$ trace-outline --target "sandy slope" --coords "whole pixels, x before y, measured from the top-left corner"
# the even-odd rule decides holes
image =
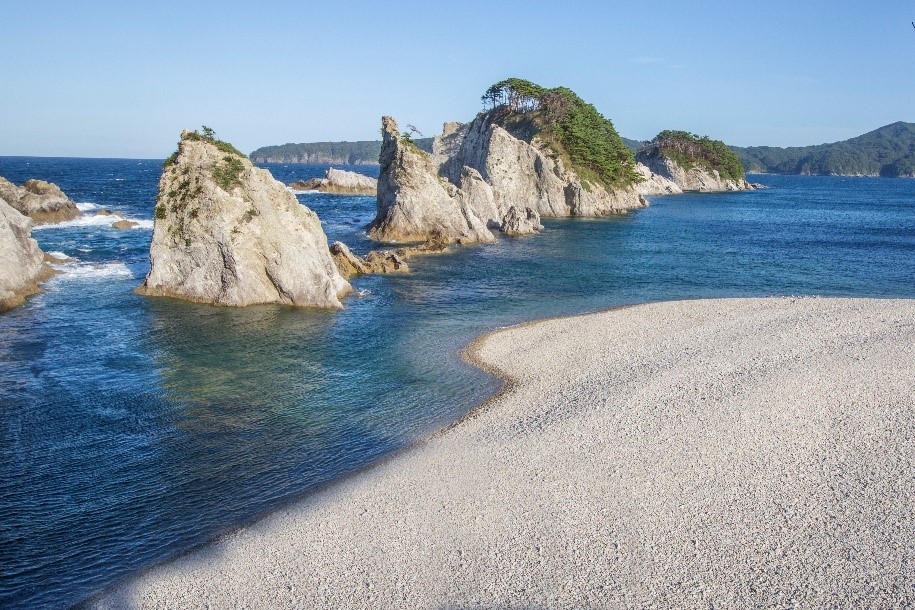
[[[499,608],[668,607],[689,608],[886,607],[915,605],[915,300],[759,299],[660,303],[512,328],[484,338],[473,347],[476,357],[517,381],[479,413],[420,446],[191,555],[127,583],[96,603],[98,608]]]

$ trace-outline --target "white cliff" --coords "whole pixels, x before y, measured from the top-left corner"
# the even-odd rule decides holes
[[[50,270],[44,263],[44,256],[37,243],[31,236],[32,221],[8,204],[4,199],[0,198],[0,312],[20,304],[29,295],[38,291],[38,283],[48,275]]]
[[[438,231],[452,242],[492,241],[492,232],[506,224],[506,216],[513,207],[518,211],[532,210],[540,217],[601,216],[621,213],[648,205],[647,201],[632,187],[610,190],[597,183],[582,180],[574,170],[565,167],[559,157],[537,138],[536,130],[517,129],[513,134],[498,124],[499,113],[495,111],[481,114],[469,124],[445,123],[442,134],[435,138],[431,156],[402,141],[396,123],[390,116],[383,119],[384,141],[381,156],[382,173],[379,179],[377,215],[370,228],[369,236],[386,241],[424,240]]]
[[[181,136],[178,153],[167,162],[160,181],[150,255],[151,267],[144,284],[137,291],[143,294],[174,297],[197,302],[235,306],[268,303],[324,308],[341,308],[340,299],[352,289],[340,275],[328,249],[327,239],[316,214],[298,202],[293,194],[266,170],[258,168],[228,144],[186,130]]]

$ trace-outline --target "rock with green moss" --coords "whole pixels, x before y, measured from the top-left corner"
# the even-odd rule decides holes
[[[316,214],[298,202],[293,194],[267,171],[256,167],[232,146],[195,132],[184,131],[181,136],[178,151],[164,167],[155,208],[153,236],[150,251],[151,267],[144,283],[138,290],[142,294],[173,297],[203,303],[234,306],[268,303],[335,309],[342,307],[340,299],[352,290],[331,259],[326,236]]]
[[[541,217],[598,216],[617,214],[648,205],[635,186],[642,179],[631,153],[608,120],[566,88],[546,89],[519,79],[508,79],[489,88],[483,102],[492,106],[469,123],[445,123],[442,134],[433,139],[433,155],[405,157],[399,151],[407,149],[392,132],[382,151],[382,173],[379,183],[377,215],[371,226],[370,235],[383,240],[395,235],[421,240],[438,231],[452,241],[491,241],[491,230],[500,228],[510,208],[529,209]]]

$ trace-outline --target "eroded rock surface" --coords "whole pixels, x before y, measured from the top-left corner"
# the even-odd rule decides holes
[[[660,185],[660,190],[655,193],[648,192],[644,194],[665,194],[677,191],[667,191],[667,182],[677,185],[681,192],[718,192],[752,190],[756,187],[742,178],[738,179],[724,179],[717,170],[705,168],[699,165],[686,169],[657,149],[640,152],[636,158],[640,166],[646,167],[654,177],[649,179],[647,186]]]
[[[66,196],[57,185],[41,180],[28,180],[21,186],[17,186],[4,178],[0,177],[0,198],[4,199],[10,206],[40,224],[61,222],[74,219],[82,214],[75,203]]]
[[[434,139],[432,156],[402,140],[395,120],[390,117],[383,117],[384,141],[381,156],[377,215],[370,227],[370,237],[384,241],[423,241],[436,232],[442,234],[448,241],[461,243],[493,241],[492,229],[500,229],[506,215],[512,207],[522,210],[530,209],[542,217],[597,216],[617,214],[648,205],[647,201],[633,188],[606,190],[602,185],[582,180],[538,139],[536,130],[521,126],[511,132],[497,124],[498,113],[494,111],[478,115],[471,123],[445,123],[442,134]]]
[[[354,172],[330,168],[326,172],[324,178],[316,178],[305,181],[297,181],[290,184],[290,188],[299,191],[316,191],[335,194],[375,195],[377,191],[377,179]]]
[[[507,235],[516,236],[532,235],[541,232],[544,228],[540,221],[540,217],[538,213],[531,208],[525,208],[523,211],[512,205],[503,218],[500,228],[501,232]]]
[[[32,220],[22,214],[7,203],[4,199],[0,198],[0,312],[20,304],[29,295],[38,291],[38,283],[50,274],[50,270],[44,263],[44,254],[31,236]]]
[[[404,260],[397,252],[385,251],[371,251],[364,257],[360,257],[352,252],[344,243],[337,241],[330,245],[330,252],[341,275],[347,279],[357,275],[374,274],[409,273],[409,267]]]
[[[298,202],[293,194],[266,170],[258,168],[229,145],[186,131],[182,133],[178,155],[169,161],[160,180],[150,254],[151,267],[145,282],[137,291],[143,294],[169,296],[204,303],[239,306],[261,303],[273,303],[324,308],[341,308],[340,299],[352,289],[338,271],[328,249],[327,239],[316,214]]]
[[[383,140],[380,161],[381,168],[378,183],[377,215],[369,228],[369,237],[384,242],[422,242],[437,234],[443,236],[446,241],[466,243],[495,240],[485,223],[476,215],[469,204],[469,198],[456,186],[438,175],[438,167],[432,156],[402,138],[396,121],[390,117],[383,117]],[[475,190],[474,194],[481,196],[482,191]]]

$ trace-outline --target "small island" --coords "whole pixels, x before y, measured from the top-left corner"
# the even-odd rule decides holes
[[[351,291],[350,285],[340,274],[330,254],[326,237],[316,214],[298,202],[293,194],[267,171],[256,167],[229,143],[218,140],[210,129],[204,128],[203,133],[184,130],[177,151],[165,162],[154,212],[155,219],[150,254],[151,267],[144,283],[137,291],[144,295],[173,297],[203,303],[236,306],[265,303],[336,309],[342,308],[340,299]]]

